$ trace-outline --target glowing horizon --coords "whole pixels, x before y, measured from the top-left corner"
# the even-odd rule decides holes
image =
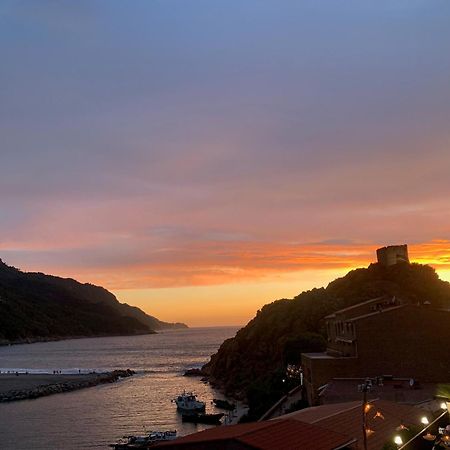
[[[292,298],[307,289],[324,287],[330,282],[356,268],[365,267],[376,260],[375,250],[379,246],[369,245],[310,244],[306,245],[278,246],[266,245],[264,254],[258,244],[251,254],[248,250],[239,258],[232,252],[235,258],[230,258],[226,266],[214,266],[212,271],[210,260],[190,272],[191,278],[184,277],[184,284],[180,284],[176,270],[170,284],[166,273],[161,282],[154,278],[146,278],[135,273],[146,269],[142,267],[120,268],[121,276],[115,269],[110,275],[100,272],[98,278],[90,270],[89,274],[76,268],[60,271],[55,267],[46,269],[35,267],[20,267],[28,271],[41,271],[60,276],[74,278],[80,281],[103,286],[115,294],[119,300],[139,307],[149,314],[165,321],[186,323],[191,326],[241,325],[247,323],[263,305],[281,298]],[[436,240],[426,243],[408,245],[411,262],[432,265],[442,280],[450,281],[450,240]],[[133,271],[137,285],[130,285],[130,277],[124,269]],[[173,268],[166,266],[166,272],[173,272]]]
[[[264,304],[327,283],[352,268],[366,266],[374,260],[376,247],[407,242],[412,261],[430,263],[445,278],[450,279],[450,134],[449,129],[450,107],[450,2],[381,0],[377,2],[286,0],[281,7],[275,0],[168,2],[101,0],[94,2],[4,1],[0,4],[0,50],[2,54],[0,117],[0,259],[23,270],[40,271],[106,286],[119,297],[164,320],[199,324],[244,323]]]

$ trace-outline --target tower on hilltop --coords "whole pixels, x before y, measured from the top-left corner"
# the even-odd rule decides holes
[[[389,266],[394,265],[398,263],[403,262],[409,263],[408,251],[406,243],[403,245],[396,245],[388,246],[377,249],[377,259],[378,263],[386,267]]]

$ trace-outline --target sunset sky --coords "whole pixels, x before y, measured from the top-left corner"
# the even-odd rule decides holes
[[[446,0],[325,1],[280,0],[11,1],[0,2],[0,259],[26,271],[40,271],[103,285],[124,301],[138,306],[161,319],[197,325],[244,324],[265,303],[325,284],[352,268],[366,266],[375,259],[375,249],[382,245],[408,243],[411,260],[433,265],[444,280],[450,278],[450,2]]]

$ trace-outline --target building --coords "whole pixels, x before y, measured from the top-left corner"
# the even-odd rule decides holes
[[[364,425],[363,429],[362,402],[358,401],[312,407],[293,412],[272,420],[234,425],[216,427],[182,437],[172,441],[157,444],[153,448],[160,448],[166,450],[339,450],[364,450],[364,433],[366,436],[367,450],[380,450],[387,444],[392,444],[398,435],[406,442],[409,438],[409,430],[417,428],[436,432],[439,427],[447,427],[449,402],[439,403],[436,409],[429,409],[380,400],[372,400],[364,405]],[[417,439],[423,440],[420,434]]]
[[[305,353],[301,355],[304,374],[304,383],[310,404],[318,404],[320,392],[332,378],[361,378],[388,375],[398,378],[416,379],[420,382],[433,383],[450,381],[450,358],[448,358],[448,343],[450,335],[450,310],[438,309],[429,304],[410,304],[395,298],[379,297],[341,310],[325,318],[328,342],[326,351],[322,353]]]
[[[398,429],[402,426],[408,428],[424,428],[424,416],[430,422],[439,414],[445,412],[440,408],[435,413],[422,408],[381,400],[373,400],[369,404],[366,421],[367,427],[367,450],[381,450],[385,444],[393,444],[394,437],[403,433]],[[334,432],[339,432],[356,438],[356,449],[363,449],[362,405],[360,401],[342,403],[312,407],[281,416],[281,418],[297,420],[324,428]],[[448,424],[448,412],[443,419],[443,424]]]
[[[287,418],[283,419],[217,427],[182,437],[172,441],[156,445],[155,448],[160,448],[166,450],[336,450],[343,449],[354,450],[356,439],[345,434],[315,425]]]
[[[394,265],[401,262],[405,263],[409,263],[408,251],[406,243],[405,245],[398,245],[388,246],[381,248],[377,249],[377,259],[378,263],[384,266],[389,266]]]

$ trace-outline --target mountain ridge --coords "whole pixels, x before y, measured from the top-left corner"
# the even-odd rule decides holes
[[[154,333],[158,330],[178,328],[187,328],[185,324],[163,322],[136,307],[118,301],[114,294],[102,287],[87,283],[81,283],[73,279],[44,274],[40,272],[24,272],[14,267],[9,266],[0,259],[0,342],[4,344],[87,337],[146,334]]]

